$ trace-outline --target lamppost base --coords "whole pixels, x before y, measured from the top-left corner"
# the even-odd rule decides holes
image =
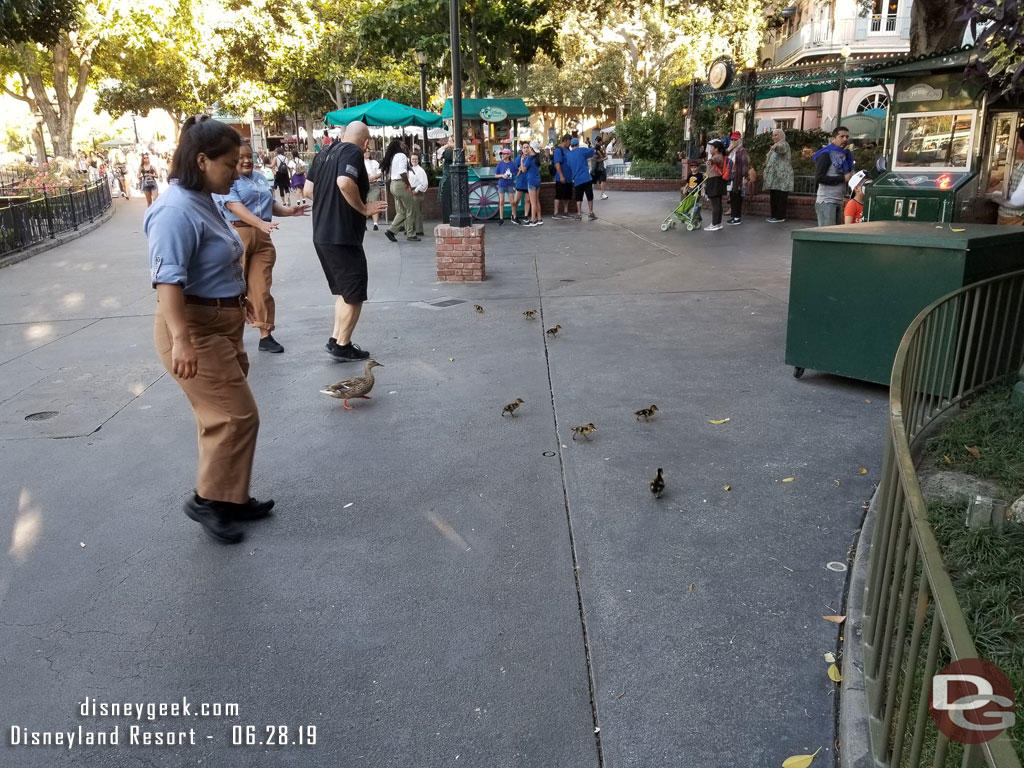
[[[449,220],[449,224],[454,227],[468,227],[473,223],[468,204],[468,168],[465,163],[460,150],[456,150],[456,157],[449,169],[451,180],[451,214]]]

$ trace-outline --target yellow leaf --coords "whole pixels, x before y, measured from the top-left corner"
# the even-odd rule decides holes
[[[846,617],[845,615],[827,615],[822,617],[824,620],[832,622],[837,624],[841,624],[845,621]]]
[[[812,755],[795,755],[788,758],[782,764],[783,768],[809,768],[817,754],[821,751],[820,746]]]
[[[453,362],[455,358],[451,357],[450,356],[449,361]]]
[[[861,467],[859,470],[859,474],[863,475],[868,473],[868,470],[865,468]]]
[[[828,675],[831,680],[838,683],[842,680],[842,676],[837,666],[833,662],[828,669]]]
[[[951,459],[947,456],[949,455],[943,455],[943,459],[945,460],[947,464],[951,464]]]
[[[688,592],[692,594],[694,592],[695,584],[693,583],[692,582],[689,586]]]
[[[966,231],[966,228],[956,228],[950,227],[951,232],[957,232],[957,233]]]
[[[730,418],[723,418],[725,419],[713,420],[708,420],[708,423],[716,425],[719,425],[727,422],[730,421]]]
[[[731,490],[731,486],[730,485],[726,485],[722,487],[724,491],[729,491]]]
[[[784,483],[788,483],[793,482],[795,478],[793,477],[789,477],[787,478],[783,478],[782,481]]]
[[[828,652],[824,654],[824,660],[829,663],[834,663],[836,660],[836,658],[832,652]]]

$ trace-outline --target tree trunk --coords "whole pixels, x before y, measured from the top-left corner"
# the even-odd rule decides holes
[[[911,11],[910,55],[918,55],[934,53],[960,44],[964,30],[964,23],[956,21],[957,5],[946,0],[914,0]]]
[[[37,159],[40,164],[46,161],[47,157],[45,146],[44,137],[39,125],[37,125],[32,131],[32,142],[34,145]]]

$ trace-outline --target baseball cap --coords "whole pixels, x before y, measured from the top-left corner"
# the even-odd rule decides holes
[[[733,131],[730,135],[730,140],[738,139],[742,137],[740,132],[738,131]]]
[[[579,143],[579,138],[572,138],[570,141],[570,146],[578,146],[580,142]]]
[[[534,152],[538,152],[540,151],[540,147],[539,142],[535,140],[535,141],[530,142],[530,146],[531,148]]]
[[[503,155],[507,154],[511,155],[511,150],[508,148],[502,148],[499,153]]]
[[[851,192],[855,191],[857,187],[864,183],[867,173],[865,170],[861,170],[852,176],[848,183]]]

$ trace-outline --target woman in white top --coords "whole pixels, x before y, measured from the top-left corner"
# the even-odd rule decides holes
[[[429,185],[429,181],[426,171],[420,164],[419,155],[415,153],[410,156],[410,166],[408,172],[408,177],[412,188],[414,203],[414,210],[415,234],[419,236],[424,236],[424,227],[422,213],[422,204],[425,193]]]
[[[1024,225],[1024,126],[1020,126],[1017,131],[1014,162],[1007,190],[1009,197],[1004,197],[1000,192],[989,193],[988,198],[999,205],[997,224],[1019,226]]]
[[[414,200],[409,175],[409,164],[406,144],[396,137],[390,144],[384,156],[383,166],[389,169],[390,190],[395,200],[396,218],[385,231],[386,237],[393,242],[397,242],[396,233],[404,227],[407,241],[420,241],[415,232]]]
[[[370,186],[367,198],[367,202],[377,202],[380,198],[381,191],[383,187],[383,180],[379,162],[372,158],[372,154],[370,149],[366,148],[364,152],[364,162]],[[372,216],[373,222],[373,230],[377,231],[379,229],[378,225],[379,213],[375,212]]]

